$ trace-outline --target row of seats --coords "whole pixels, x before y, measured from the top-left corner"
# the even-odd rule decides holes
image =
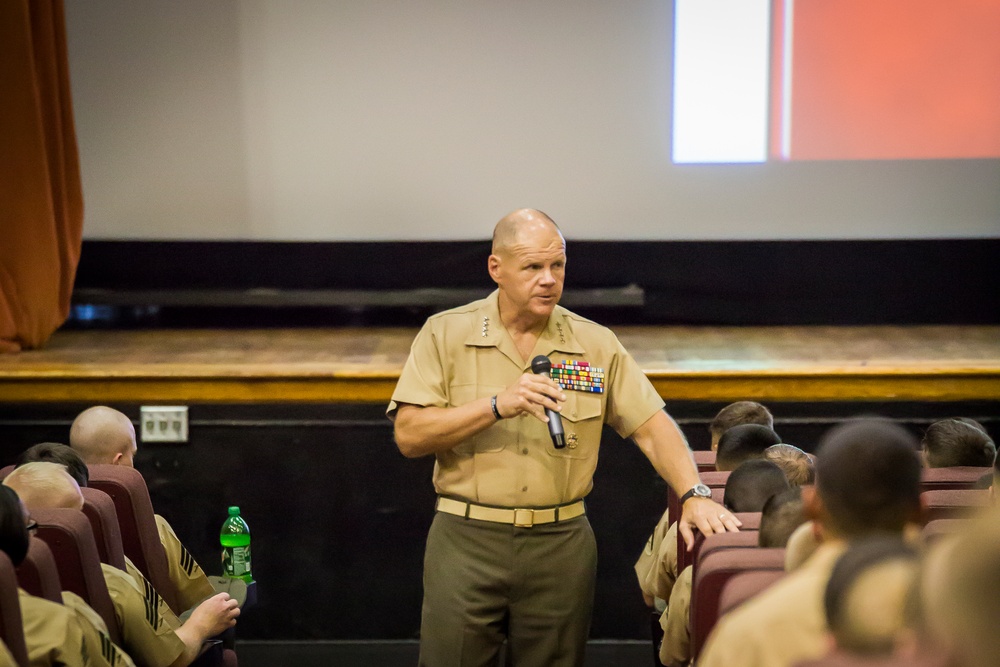
[[[140,473],[134,469],[115,465],[90,465],[89,487],[83,487],[84,512],[66,509],[35,510],[31,515],[38,525],[37,536],[32,537],[27,559],[16,570],[16,582],[28,593],[61,603],[60,590],[72,591],[88,603],[106,621],[112,641],[121,645],[121,632],[100,566],[102,562],[125,571],[126,555],[146,577],[172,610],[179,615],[186,610],[178,608],[178,594],[169,576],[166,556],[159,538],[148,490]],[[217,646],[197,660],[195,665],[237,665],[235,651]],[[0,601],[0,609],[4,614],[3,637],[9,648],[8,634],[20,629],[20,612],[8,617],[5,601]],[[14,606],[17,607],[16,586],[2,587],[6,591],[14,591]],[[14,467],[0,469],[0,478],[6,477]]]

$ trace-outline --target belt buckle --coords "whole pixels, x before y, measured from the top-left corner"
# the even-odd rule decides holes
[[[524,527],[529,528],[533,526],[534,520],[534,509],[514,509],[514,527]]]

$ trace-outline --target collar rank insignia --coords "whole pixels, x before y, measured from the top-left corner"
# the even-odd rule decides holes
[[[564,360],[562,364],[553,364],[549,376],[565,390],[572,390],[593,393],[604,393],[604,369],[590,366],[589,362]]]

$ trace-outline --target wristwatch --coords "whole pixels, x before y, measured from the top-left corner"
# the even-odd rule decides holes
[[[680,504],[683,505],[686,501],[692,497],[707,498],[712,498],[712,493],[710,488],[703,484],[697,484],[680,497]]]

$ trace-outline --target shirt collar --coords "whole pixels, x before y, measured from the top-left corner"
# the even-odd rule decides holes
[[[509,335],[504,327],[500,317],[498,299],[499,290],[494,290],[482,303],[475,313],[474,327],[465,341],[466,345],[480,347],[496,347],[517,363],[523,365]],[[575,336],[571,324],[566,316],[567,312],[563,307],[556,306],[549,318],[545,328],[541,333],[535,347],[537,353],[550,356],[555,352],[570,354],[584,354],[584,349]]]

